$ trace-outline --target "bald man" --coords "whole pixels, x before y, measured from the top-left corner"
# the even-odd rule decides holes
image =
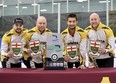
[[[98,14],[96,13],[92,13],[90,16],[89,20],[90,22],[90,26],[88,26],[85,30],[87,33],[89,41],[89,46],[88,44],[89,48],[89,54],[94,61],[94,62],[96,66],[97,67],[101,68],[108,67],[113,67],[113,62],[114,62],[113,58],[115,46],[114,40],[114,36],[113,32],[110,27],[107,26],[100,22],[100,18]]]
[[[51,32],[50,30],[46,28],[47,24],[47,21],[45,17],[44,16],[40,16],[40,18],[39,16],[36,22],[36,26],[31,29],[28,31],[28,35],[25,37],[28,47],[29,48],[25,48],[24,53],[28,54],[24,56],[24,62],[28,69],[29,68],[42,68],[43,66],[43,58],[45,58],[46,53],[45,46],[46,42],[46,38],[47,34],[50,34]]]

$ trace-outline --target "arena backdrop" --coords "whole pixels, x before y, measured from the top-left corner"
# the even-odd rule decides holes
[[[24,21],[24,27],[30,29],[35,26],[36,21],[37,17],[37,15],[19,15],[15,16],[4,16],[0,17],[0,36],[1,36],[7,31],[11,29],[13,24],[13,20],[18,17],[22,18]],[[46,17],[47,19],[47,27],[51,30],[53,31],[51,32],[57,32],[57,24],[58,18],[57,20],[58,16],[57,18],[58,14],[57,13],[51,14],[52,13],[47,13],[45,14],[41,14],[41,15]],[[78,19],[78,26],[79,26],[84,29],[89,25],[90,25],[89,22],[89,16],[91,13],[92,12],[87,13],[89,12],[73,12],[77,15]],[[116,24],[116,12],[110,12],[109,15],[109,25],[113,30],[115,37],[116,35],[116,28],[115,30]],[[66,20],[66,18],[69,13],[62,13],[61,16],[61,24],[60,22],[61,26],[61,32],[67,27]],[[101,21],[102,23],[106,24],[106,12],[96,12],[100,15]]]

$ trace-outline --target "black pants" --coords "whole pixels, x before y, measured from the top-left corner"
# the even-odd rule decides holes
[[[33,62],[35,63],[35,67],[38,68],[43,68],[43,63],[37,63]]]
[[[21,68],[21,62],[19,63],[15,63],[17,64],[10,63],[12,69],[13,68]],[[2,62],[2,67],[5,68],[6,68],[6,61],[2,61],[1,64]]]
[[[73,64],[75,64],[75,66],[77,69],[80,65],[80,62],[72,62],[74,63],[71,62],[66,63],[68,64],[68,68],[73,68]]]
[[[31,68],[30,64],[30,60],[24,60],[23,58],[23,62],[27,68]]]
[[[113,67],[114,61],[114,57],[110,57],[112,58],[100,59],[96,59],[96,62],[99,68],[104,68]]]
[[[23,57],[23,61],[27,68],[31,68],[30,64],[30,60],[32,59],[24,60],[24,59]],[[34,62],[36,68],[43,68],[43,63],[36,63]]]

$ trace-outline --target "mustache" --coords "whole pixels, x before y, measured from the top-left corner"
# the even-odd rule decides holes
[[[70,30],[74,30],[76,28],[70,28]]]
[[[69,27],[70,30],[73,30],[77,27],[72,27],[74,28]]]
[[[23,30],[19,28],[18,28],[15,30]]]

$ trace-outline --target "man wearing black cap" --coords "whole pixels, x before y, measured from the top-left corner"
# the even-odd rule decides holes
[[[23,20],[20,18],[16,18],[13,22],[13,27],[10,31],[6,32],[2,38],[1,49],[1,60],[3,68],[21,68],[21,60],[19,60],[23,57],[22,52],[23,49],[25,45],[25,41],[23,37],[27,34],[26,33],[27,29],[24,29],[23,26]]]

